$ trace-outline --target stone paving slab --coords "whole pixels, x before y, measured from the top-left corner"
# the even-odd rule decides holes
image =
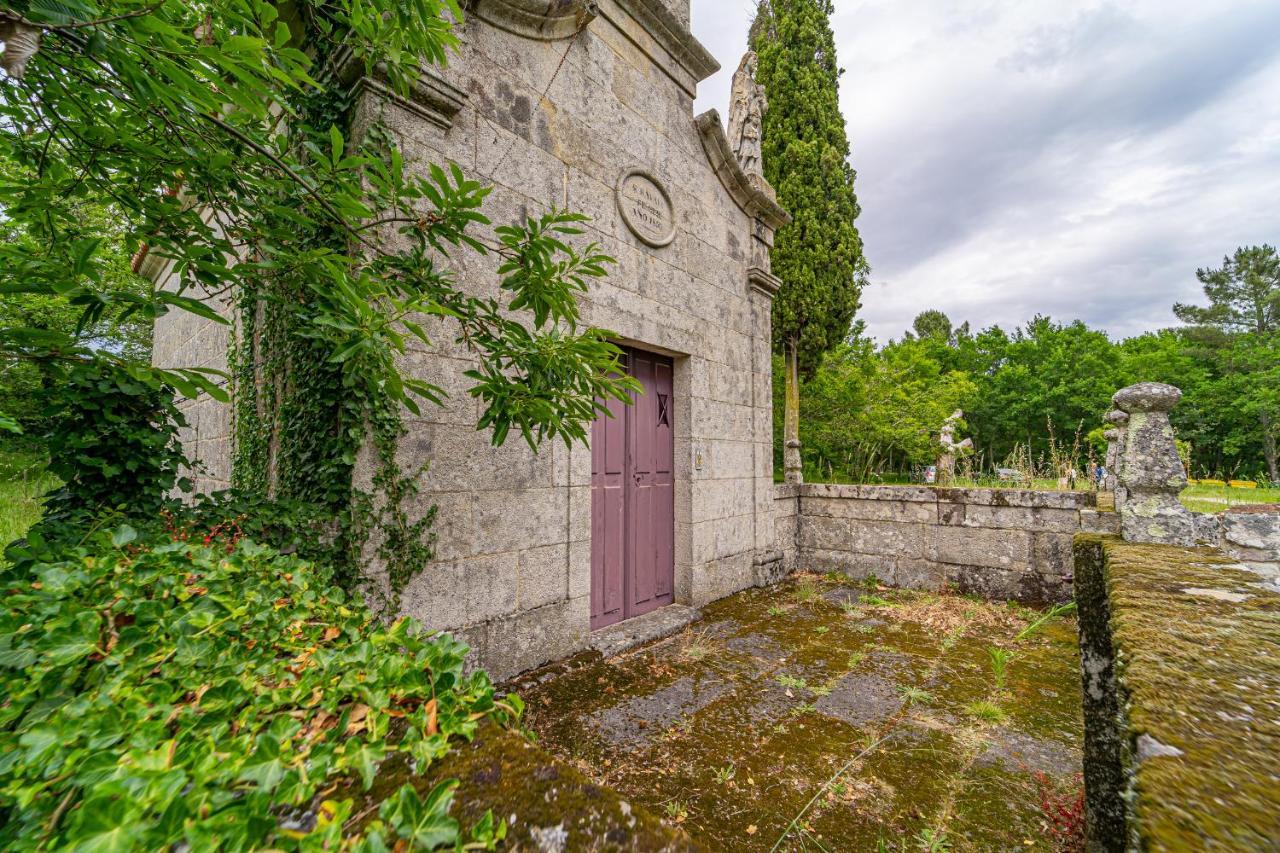
[[[1049,850],[1054,828],[1040,807],[1044,793],[1071,801],[1079,791],[1081,725],[1078,656],[1073,621],[1059,618],[1022,640],[1017,637],[1040,613],[1019,606],[853,583],[840,576],[801,575],[774,587],[747,591],[703,608],[703,617],[680,633],[613,657],[590,656],[550,670],[528,674],[509,686],[527,701],[526,723],[544,748],[715,850],[793,850],[918,850],[946,843],[953,850]],[[992,647],[1011,655],[999,687],[992,670]]]

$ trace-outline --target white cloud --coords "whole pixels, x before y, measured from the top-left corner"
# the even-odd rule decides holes
[[[1231,0],[1207,3],[1160,0],[1066,3],[1057,0],[839,0],[833,25],[844,76],[840,87],[863,210],[859,223],[874,272],[861,315],[880,339],[899,336],[919,310],[933,306],[980,327],[996,323],[1009,328],[1039,313],[1084,321],[1122,336],[1172,324],[1171,303],[1199,298],[1195,268],[1215,264],[1238,245],[1280,239],[1280,3]],[[693,29],[726,68],[701,88],[697,109],[724,108],[731,72],[744,50],[751,0],[693,0]]]

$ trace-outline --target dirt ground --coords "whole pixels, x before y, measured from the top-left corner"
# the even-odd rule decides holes
[[[1058,848],[1080,814],[1081,702],[1074,618],[1058,616],[1034,624],[1042,614],[1016,605],[992,604],[961,596],[892,590],[838,576],[800,575],[777,587],[749,590],[704,608],[703,619],[679,634],[607,660],[585,656],[526,675],[512,686],[527,702],[525,724],[547,750],[687,831],[712,850],[1046,850]]]

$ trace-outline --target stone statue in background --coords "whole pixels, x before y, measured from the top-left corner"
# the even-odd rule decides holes
[[[764,87],[756,82],[757,56],[753,51],[747,51],[733,77],[729,115],[728,138],[739,164],[748,177],[763,181],[761,140],[764,114],[768,110]]]
[[[967,438],[957,443],[953,437],[959,421],[963,418],[963,410],[956,410],[945,421],[940,430],[939,441],[942,451],[937,462],[937,482],[941,485],[949,485],[954,481],[956,460],[960,457],[966,456],[973,451],[973,443],[971,439]]]

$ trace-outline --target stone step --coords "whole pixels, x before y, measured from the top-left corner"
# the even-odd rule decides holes
[[[592,632],[589,646],[609,658],[641,644],[676,633],[701,617],[700,610],[684,605],[673,604]]]

